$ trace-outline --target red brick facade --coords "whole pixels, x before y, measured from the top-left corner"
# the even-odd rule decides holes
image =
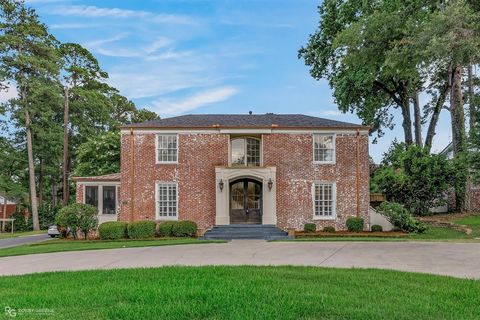
[[[215,166],[228,166],[230,134],[217,133],[178,133],[178,164],[156,164],[156,134],[147,131],[135,132],[133,136],[126,129],[122,134],[121,171],[121,184],[119,196],[120,209],[118,219],[126,221],[133,220],[155,219],[155,182],[160,181],[178,183],[178,220],[194,220],[202,230],[208,229],[215,224],[216,206],[215,200],[217,187],[215,177]],[[340,230],[346,228],[345,222],[348,217],[355,216],[357,208],[356,190],[357,154],[357,140],[356,131],[336,133],[336,164],[313,164],[313,142],[311,133],[274,133],[262,135],[262,144],[263,166],[276,166],[276,206],[277,226],[284,229],[291,228],[301,229],[306,222],[314,222],[320,226],[331,225]],[[315,181],[336,182],[336,206],[337,219],[332,221],[313,220],[312,184]],[[369,191],[368,148],[368,137],[365,132],[359,139],[360,154],[359,173],[359,211],[368,226]],[[132,189],[132,175],[133,177],[133,216],[131,199]],[[132,136],[134,140],[134,156],[132,160]],[[79,201],[83,197],[77,193]]]

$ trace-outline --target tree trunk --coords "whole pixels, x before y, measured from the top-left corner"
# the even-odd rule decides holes
[[[454,66],[452,70],[452,83],[450,101],[450,106],[452,129],[452,137],[453,151],[454,155],[455,155],[465,150],[465,125],[463,105],[462,80],[462,70],[461,66]]]
[[[451,76],[452,82],[450,98],[450,106],[452,129],[452,143],[454,158],[461,157],[463,151],[465,151],[465,127],[463,99],[462,84],[462,67],[458,65],[453,66]],[[455,185],[456,207],[457,211],[465,211],[466,189],[468,176],[468,172],[457,172],[457,181]],[[468,170],[468,169],[461,166],[461,170]]]
[[[31,121],[30,116],[28,110],[25,109],[25,120],[27,143],[28,162],[29,174],[29,180],[30,192],[32,215],[33,225],[33,229],[36,231],[40,230],[39,223],[38,211],[36,190],[35,171],[33,152],[33,145],[31,127]],[[23,96],[23,102],[25,99]]]
[[[3,209],[3,219],[4,219],[2,223],[2,232],[5,232],[5,226],[6,220],[5,222],[7,210],[7,198],[5,194],[4,198]]]
[[[69,134],[68,130],[69,118],[69,91],[67,86],[65,86],[64,93],[64,130],[63,153],[63,205],[67,205],[69,200],[70,195],[69,188],[68,178],[69,174],[69,160],[68,156],[69,144]]]
[[[476,111],[477,113],[476,106],[474,100],[474,94],[473,73],[472,67],[471,63],[468,67],[468,84],[469,104],[469,126],[470,132],[474,127],[475,129],[476,121],[476,115],[477,117]]]
[[[428,127],[427,134],[425,141],[425,146],[429,153],[433,142],[433,139],[436,133],[436,129],[440,114],[446,99],[447,94],[450,89],[450,83],[451,82],[447,81],[444,86],[441,90],[437,101],[433,110],[433,113]]]
[[[40,159],[39,171],[38,178],[38,205],[41,207],[43,203],[44,182],[44,177],[43,162],[41,158]]]
[[[417,146],[422,147],[422,142],[423,144],[422,137],[422,132],[421,113],[420,108],[419,95],[417,91],[412,98],[413,102],[414,110],[414,120],[415,138],[415,142]]]
[[[402,126],[404,130],[404,133],[405,143],[407,147],[411,145],[413,143],[412,130],[412,124],[411,117],[409,100],[408,96],[404,95],[403,95],[401,99],[402,103],[401,108],[403,119]]]

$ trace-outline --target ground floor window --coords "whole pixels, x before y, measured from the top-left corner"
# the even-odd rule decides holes
[[[315,182],[313,188],[314,214],[315,218],[320,218],[318,219],[326,218],[326,219],[335,217],[335,207],[336,199],[335,184],[333,183]]]
[[[156,201],[157,203],[156,208],[157,214],[157,219],[176,219],[177,217],[178,206],[177,195],[177,183],[171,182],[158,182],[156,188]]]

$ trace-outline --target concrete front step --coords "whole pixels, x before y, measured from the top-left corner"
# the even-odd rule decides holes
[[[288,235],[286,232],[279,229],[273,225],[264,225],[242,224],[237,224],[233,225],[218,225],[207,231],[201,239],[222,239],[226,240],[239,239],[263,239],[267,240],[280,239],[287,239]]]

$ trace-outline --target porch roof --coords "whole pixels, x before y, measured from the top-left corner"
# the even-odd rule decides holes
[[[120,182],[121,174],[119,173],[112,173],[114,174],[109,174],[96,176],[78,177],[72,177],[72,180],[79,182]]]

